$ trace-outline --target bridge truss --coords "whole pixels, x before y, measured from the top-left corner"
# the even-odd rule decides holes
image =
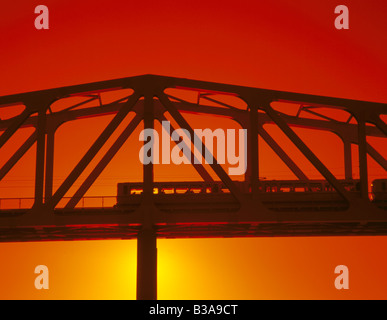
[[[387,104],[269,90],[155,75],[139,76],[11,95],[0,97],[0,108],[23,104],[24,109],[19,115],[0,121],[0,150],[20,128],[30,127],[36,129],[9,158],[0,169],[0,182],[31,147],[36,144],[36,158],[33,205],[28,208],[2,208],[0,203],[0,241],[78,240],[83,239],[139,239],[139,246],[153,254],[141,257],[144,265],[154,263],[156,238],[207,237],[306,236],[337,235],[387,235],[387,211],[370,200],[367,156],[372,157],[387,173],[387,159],[367,142],[367,137],[387,138],[387,126],[382,117],[387,113]],[[228,188],[233,210],[215,211],[212,207],[195,209],[195,204],[190,203],[189,208],[164,211],[158,207],[153,190],[154,178],[154,164],[143,165],[143,192],[140,203],[133,207],[108,206],[94,207],[79,207],[86,193],[137,127],[143,123],[144,128],[154,128],[155,121],[163,122],[168,114],[179,127],[185,129],[194,137],[194,130],[182,114],[186,113],[214,115],[236,121],[242,128],[247,129],[247,170],[244,177],[250,188],[248,193],[242,192],[220,164],[215,161],[210,166],[216,176]],[[340,208],[324,208],[282,209],[274,210],[264,203],[260,186],[259,146],[258,139],[262,138],[281,159],[299,180],[309,180],[304,171],[264,128],[265,124],[275,124],[334,189],[345,205]],[[57,189],[53,191],[54,150],[56,146],[55,133],[62,124],[87,117],[96,117],[111,114],[113,118]],[[296,133],[294,127],[308,128],[335,133],[343,141],[344,153],[345,180],[351,180],[353,176],[351,145],[358,145],[359,173],[358,193],[349,192]],[[64,206],[58,205],[130,112],[134,113],[134,117],[106,152],[74,194],[67,199]],[[123,89],[130,90],[130,94],[112,102],[103,103],[101,93]],[[85,100],[59,111],[54,111],[50,108],[55,102],[70,97],[78,97]],[[322,114],[319,109],[346,111],[350,116],[344,121],[335,119]],[[298,113],[291,115],[275,108],[275,102],[298,105]],[[204,182],[215,179],[202,164],[192,164]],[[196,94],[197,102],[170,94],[171,89],[182,90]],[[244,107],[236,106],[217,99],[218,95],[232,97],[244,102]],[[148,291],[144,297],[153,297]],[[95,105],[86,106],[91,100]],[[154,273],[154,267],[146,276]],[[137,151],[130,156],[138,157]]]

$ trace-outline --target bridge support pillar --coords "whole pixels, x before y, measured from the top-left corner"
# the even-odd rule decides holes
[[[138,235],[137,240],[137,300],[157,300],[157,239],[155,231],[151,229],[146,228],[141,230]]]

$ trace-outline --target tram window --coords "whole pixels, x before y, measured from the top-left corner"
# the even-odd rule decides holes
[[[133,187],[130,191],[130,193],[131,195],[136,194],[141,194],[143,190],[141,189],[133,189]]]
[[[384,180],[382,183],[382,190],[385,191],[386,191],[386,183]]]
[[[295,192],[305,192],[305,188],[303,187],[296,187],[294,188]]]
[[[281,187],[280,190],[280,192],[290,192],[290,187]]]
[[[322,191],[322,186],[319,184],[311,184],[310,186],[310,190],[313,192],[318,192]]]
[[[183,194],[188,192],[189,190],[189,188],[176,188],[175,191],[177,194]]]
[[[166,194],[172,194],[174,193],[174,189],[172,188],[163,188],[161,191],[161,193]]]

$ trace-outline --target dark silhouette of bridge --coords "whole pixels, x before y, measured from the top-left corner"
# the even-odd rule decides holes
[[[367,142],[367,137],[387,137],[387,125],[380,116],[387,114],[386,104],[262,89],[153,75],[139,76],[11,95],[0,97],[0,108],[21,103],[26,108],[18,115],[0,122],[0,149],[20,128],[31,127],[36,129],[0,168],[0,181],[35,143],[36,157],[34,197],[30,199],[12,199],[14,205],[5,205],[8,200],[0,196],[0,242],[20,241],[102,239],[138,239],[137,299],[156,299],[157,285],[157,238],[204,237],[312,236],[367,235],[387,235],[387,207],[385,199],[369,195],[368,155],[387,171],[387,159]],[[192,164],[202,179],[198,182],[164,183],[154,182],[154,164],[143,165],[143,181],[137,183],[140,194],[119,194],[115,197],[97,197],[99,205],[85,206],[86,193],[137,127],[143,122],[145,128],[154,128],[154,121],[165,121],[167,112],[180,128],[185,128],[194,137],[194,130],[181,114],[186,112],[207,115],[214,115],[231,119],[247,130],[247,168],[243,181],[233,181],[216,159],[210,166],[216,175],[215,179],[202,164]],[[114,117],[57,189],[53,192],[55,132],[64,123],[87,117],[96,117],[109,114]],[[295,132],[292,127],[311,128],[335,133],[343,141],[345,179],[338,180]],[[262,138],[296,176],[298,181],[268,181],[260,179],[258,137]],[[314,181],[309,179],[303,170],[263,127],[269,123],[275,124],[290,140],[321,175],[324,180]],[[74,194],[66,198],[67,193],[130,112],[136,115],[113,143]],[[130,88],[131,93],[113,102],[102,103],[101,93]],[[55,102],[70,97],[82,97],[84,101],[54,112],[50,106]],[[358,145],[360,179],[353,179],[351,145]],[[168,94],[170,87],[197,93],[197,102]],[[296,116],[274,109],[273,102],[289,103],[299,107]],[[350,116],[343,121],[326,116],[319,108],[346,111]],[[246,107],[237,107],[216,98],[220,95],[236,97],[245,103]],[[91,101],[96,102],[92,107],[86,104]],[[186,191],[179,195],[178,188]],[[130,156],[139,157],[137,151]],[[305,113],[314,117],[303,117]],[[202,150],[208,148],[202,143]],[[30,205],[24,206],[26,200]]]

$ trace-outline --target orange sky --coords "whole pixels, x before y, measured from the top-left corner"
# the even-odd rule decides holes
[[[386,6],[384,1],[345,1],[350,11],[350,30],[335,30],[334,25],[334,7],[342,3],[329,0],[317,3],[308,1],[163,1],[44,1],[50,10],[50,29],[39,31],[34,28],[34,7],[40,3],[22,0],[17,3],[8,2],[2,6],[0,14],[0,95],[29,91],[151,73],[272,89],[381,102],[386,103],[387,41]],[[387,237],[366,237],[284,238],[159,240],[159,299],[231,299],[367,298],[387,299],[386,259],[384,253]],[[136,242],[132,240],[121,241],[92,241],[0,244],[0,275],[0,299],[44,299],[135,299],[135,274]],[[84,120],[83,125],[68,123],[58,131],[57,168],[54,179],[61,181],[106,122],[107,118]],[[0,185],[0,196],[33,196],[32,187],[34,152],[33,148],[7,177],[6,185]],[[108,166],[91,194],[107,193],[114,195],[116,183],[129,151],[127,143],[114,160],[118,166]],[[326,143],[315,151],[337,176],[343,173],[339,155],[327,156],[330,147],[338,141],[326,134],[319,137]],[[48,265],[50,272],[50,290],[40,292],[33,287],[34,267],[39,264]],[[340,264],[348,265],[350,273],[350,290],[344,292],[334,289],[334,267]],[[280,175],[287,169],[270,155],[261,161],[267,173]],[[126,173],[125,179],[135,179],[138,163],[131,163],[133,170]],[[171,167],[155,172],[159,180],[171,174]],[[314,134],[299,131],[307,143],[313,144]],[[173,168],[174,179],[192,172]],[[378,176],[382,170],[370,162],[370,174]],[[82,139],[75,141],[70,133],[82,131]],[[8,150],[0,152],[0,164],[4,163]],[[230,123],[217,121],[214,125],[236,126]],[[383,154],[383,142],[374,142]],[[202,122],[192,116],[192,123]],[[19,139],[28,134],[21,131]],[[136,140],[137,130],[131,139]]]

